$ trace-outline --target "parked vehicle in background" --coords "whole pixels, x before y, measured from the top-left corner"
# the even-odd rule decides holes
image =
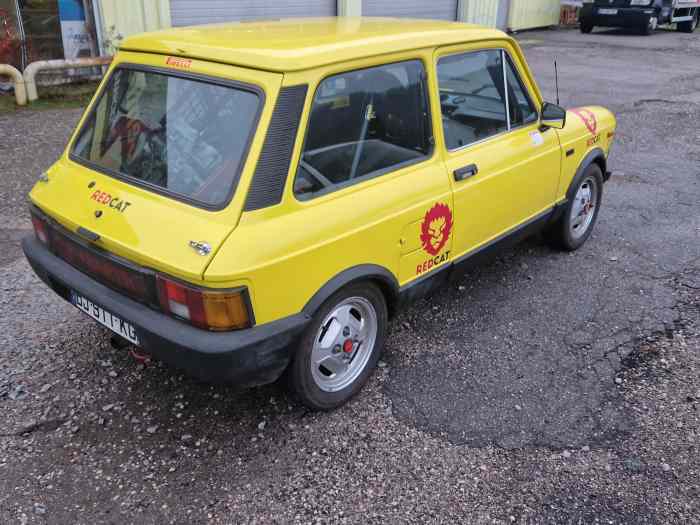
[[[682,32],[691,33],[696,29],[700,20],[700,0],[596,0],[593,2],[584,4],[580,16],[580,28],[583,33],[589,33],[596,27],[622,27],[635,28],[644,34],[651,34],[659,25],[676,24],[677,30]]]
[[[517,42],[500,31],[457,23],[369,18],[346,22],[330,18],[225,25],[178,29],[130,37],[121,46],[100,89],[61,158],[39,180],[29,195],[35,235],[24,240],[24,251],[35,271],[56,293],[127,341],[203,380],[255,385],[274,381],[284,373],[300,399],[313,409],[331,409],[345,402],[361,388],[380,358],[391,315],[401,306],[443,284],[451,272],[543,228],[554,244],[570,252],[581,247],[591,234],[601,206],[608,156],[617,125],[613,114],[601,106],[566,110],[544,101]]]

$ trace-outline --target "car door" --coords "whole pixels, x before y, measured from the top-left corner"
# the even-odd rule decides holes
[[[559,140],[555,130],[540,130],[539,109],[541,102],[526,86],[523,75],[509,49],[500,45],[479,48],[473,45],[438,49],[436,60],[438,90],[442,115],[442,150],[453,187],[455,219],[453,253],[455,258],[469,255],[488,243],[504,238],[551,209],[554,202],[561,170],[561,156]]]

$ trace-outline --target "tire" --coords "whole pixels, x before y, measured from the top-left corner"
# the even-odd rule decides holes
[[[658,26],[659,20],[658,22],[658,17],[652,15],[649,19],[647,24],[641,28],[641,35],[651,35],[655,31]]]
[[[581,33],[585,34],[589,34],[593,31],[594,27],[594,25],[589,22],[583,21],[581,21],[580,25],[580,29]]]
[[[301,339],[287,373],[289,387],[306,406],[314,410],[328,411],[343,405],[360,390],[376,366],[384,346],[388,323],[388,310],[384,296],[378,287],[368,281],[349,285],[334,294],[319,308]]]
[[[566,251],[574,251],[580,248],[590,236],[595,226],[602,202],[603,192],[603,178],[601,169],[597,163],[593,163],[574,179],[567,194],[568,200],[562,215],[546,232],[546,236],[551,244]]]
[[[700,19],[700,12],[698,12],[692,21],[683,22],[677,23],[677,30],[680,32],[689,33],[693,33],[698,26]]]

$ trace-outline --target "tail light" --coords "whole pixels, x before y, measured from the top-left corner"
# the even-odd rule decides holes
[[[248,297],[246,289],[220,291],[197,288],[158,275],[157,280],[158,293],[161,308],[164,312],[187,321],[200,328],[216,331],[226,331],[247,328],[252,325]]]
[[[35,234],[38,240],[43,244],[48,246],[49,242],[49,238],[48,227],[47,223],[36,215],[32,214],[31,218],[33,225]]]

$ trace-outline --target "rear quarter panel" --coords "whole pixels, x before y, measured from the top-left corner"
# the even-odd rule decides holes
[[[425,160],[306,201],[298,200],[293,193],[293,183],[306,132],[312,101],[318,85],[326,77],[338,73],[387,63],[418,59],[422,61],[429,75],[435,74],[432,60],[433,52],[433,48],[336,64],[313,70],[285,75],[283,86],[308,84],[309,88],[281,204],[243,214],[239,223],[206,271],[205,278],[213,286],[223,286],[245,279],[250,283],[250,292],[257,324],[261,324],[300,312],[317,291],[341,272],[360,265],[376,265],[388,270],[400,286],[416,279],[416,265],[429,257],[423,254],[416,225],[437,202],[453,207],[448,176],[438,148]],[[441,124],[439,103],[434,97],[430,100],[433,130],[436,135]],[[442,253],[451,250],[451,236]],[[449,264],[446,257],[440,264]]]

